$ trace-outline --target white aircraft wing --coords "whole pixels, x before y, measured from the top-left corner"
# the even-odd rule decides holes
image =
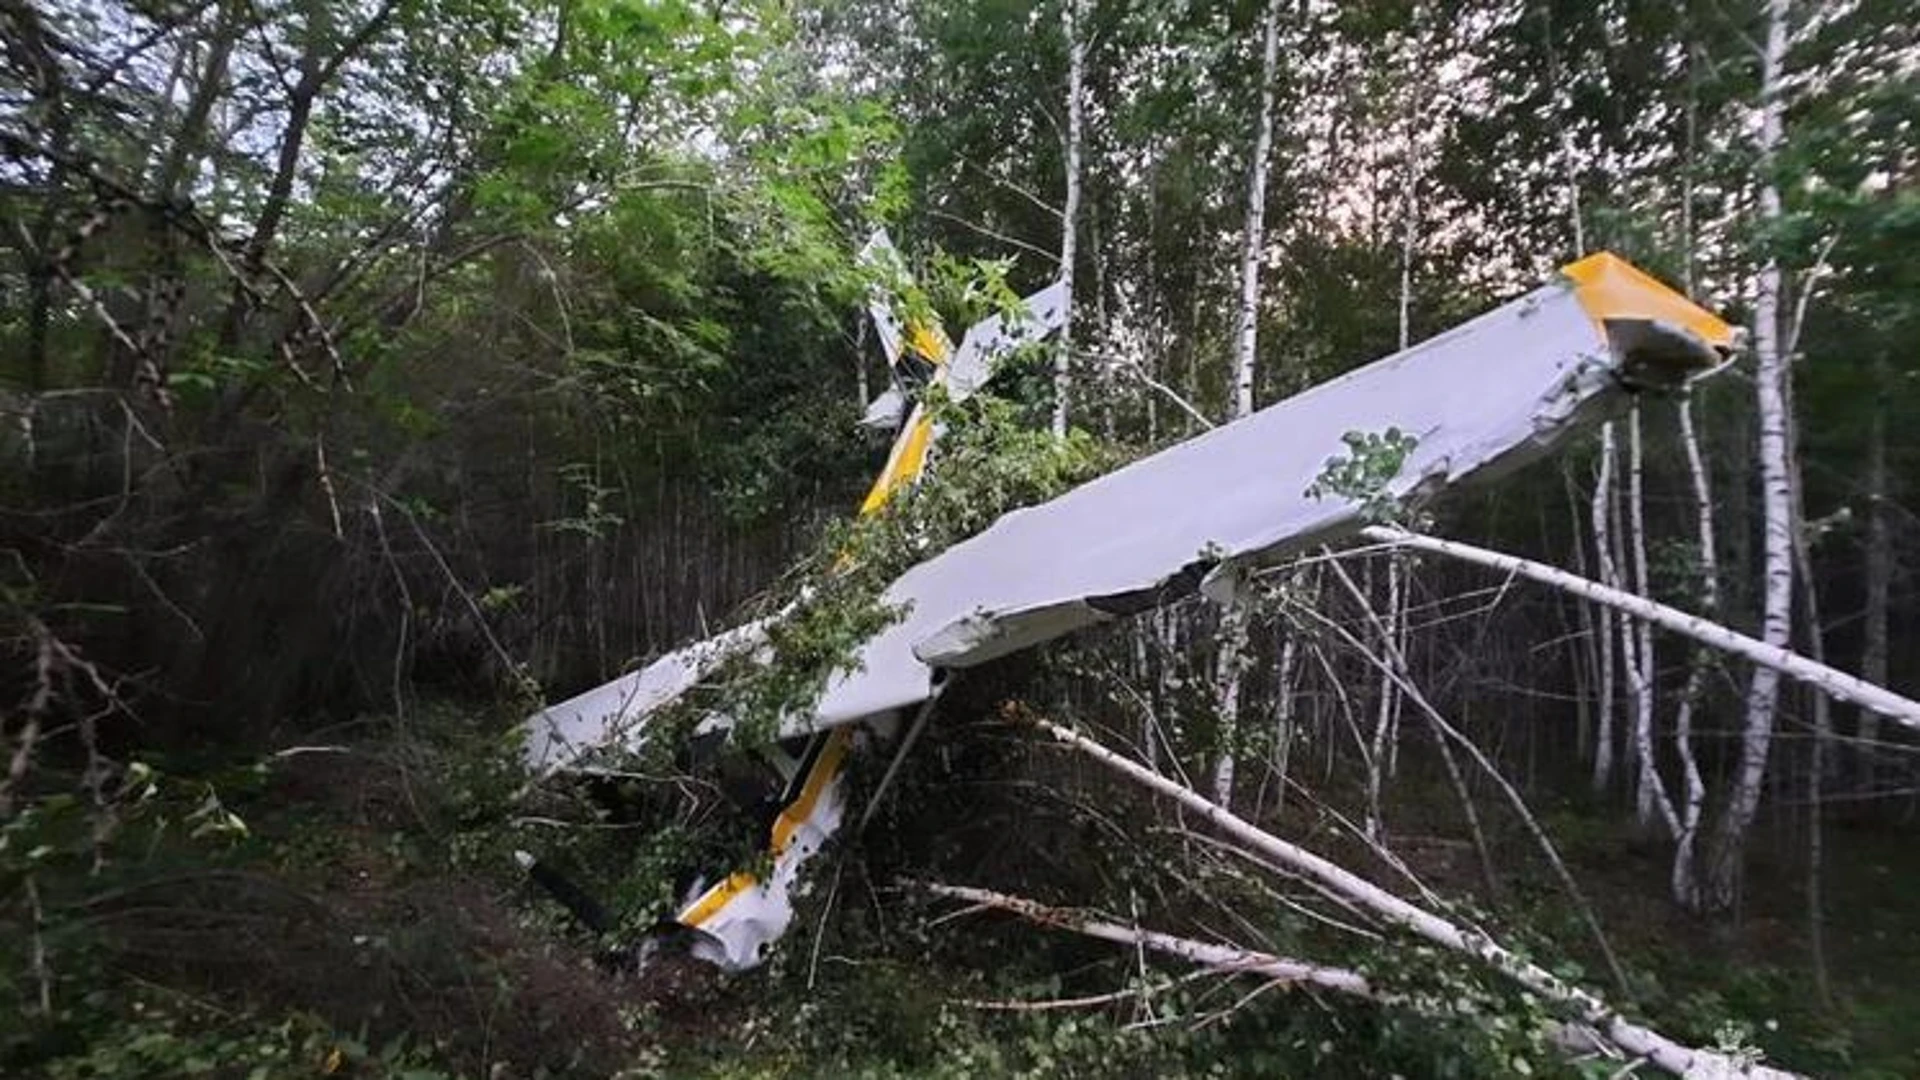
[[[539,776],[569,766],[589,751],[606,745],[639,745],[645,718],[656,709],[675,701],[727,660],[764,646],[772,618],[753,620],[706,640],[665,655],[642,668],[538,712],[527,720],[523,757],[529,770]]]
[[[897,369],[900,363],[903,344],[903,325],[894,312],[890,293],[883,285],[876,283],[869,291],[868,307],[891,370]],[[857,255],[858,262],[874,268],[883,274],[904,274],[904,262],[884,229],[877,229]]]
[[[1676,385],[1714,365],[1733,337],[1724,323],[1613,256],[1602,254],[1565,268],[1564,278],[1419,345],[1371,364],[1076,488],[1050,502],[1006,514],[987,530],[908,570],[887,589],[882,601],[907,607],[909,614],[864,645],[857,669],[834,678],[811,715],[790,717],[788,731],[824,729],[926,700],[935,684],[937,670],[975,665],[1098,622],[1122,617],[1184,595],[1219,565],[1277,560],[1350,534],[1367,524],[1360,501],[1308,493],[1330,460],[1347,456],[1343,435],[1399,429],[1419,440],[1383,493],[1395,497],[1425,496],[1465,480],[1490,477],[1539,456],[1629,403],[1633,385]]]
[[[1384,494],[1409,498],[1515,467],[1556,447],[1587,425],[1624,407],[1635,385],[1675,385],[1712,366],[1733,338],[1727,325],[1618,259],[1602,253],[1569,266],[1558,281],[1438,336],[1076,488],[1050,502],[1007,514],[983,532],[908,570],[885,591],[883,602],[906,606],[908,615],[863,645],[856,670],[834,677],[813,713],[787,718],[786,735],[832,728],[922,702],[934,691],[937,669],[972,666],[1101,621],[1122,617],[1185,595],[1221,565],[1276,560],[1352,533],[1367,524],[1358,501],[1307,493],[1330,460],[1347,455],[1343,435],[1397,429],[1418,439]],[[687,685],[698,677],[684,652],[663,658],[647,669],[531,718],[528,735],[529,764],[551,769],[596,740],[637,740],[640,719],[661,688]]]
[[[1058,281],[1022,301],[1022,310],[1011,318],[997,314],[981,321],[968,329],[951,361],[947,381],[947,393],[956,402],[971,395],[990,378],[997,362],[1020,345],[1041,339],[1063,327],[1066,321],[1069,307],[1069,297],[1065,281]]]

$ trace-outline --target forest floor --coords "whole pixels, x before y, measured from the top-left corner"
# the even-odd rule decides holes
[[[0,1041],[0,1073],[57,1077],[218,1076],[765,1076],[1496,1075],[1520,1071],[1450,1056],[1445,1035],[1278,992],[1227,1010],[1248,987],[1231,986],[1085,1009],[993,1010],[969,1003],[1071,997],[1121,989],[1137,970],[1132,954],[986,915],[942,923],[843,864],[828,889],[835,900],[797,926],[770,970],[726,979],[695,965],[624,974],[597,960],[598,947],[517,876],[496,837],[468,826],[502,780],[430,738],[364,734],[278,758],[266,769],[174,762],[172,775],[219,797],[246,828],[214,855],[204,835],[188,846],[151,845],[111,888],[94,883],[64,907],[80,918],[47,920],[53,1015]],[[1571,798],[1538,807],[1591,896],[1633,983],[1634,1003],[1675,1035],[1708,1042],[1728,1038],[1766,1050],[1769,1060],[1824,1076],[1920,1076],[1913,1022],[1920,1017],[1920,911],[1899,901],[1920,886],[1920,852],[1909,829],[1863,816],[1829,825],[1828,951],[1834,1003],[1822,1005],[1809,973],[1802,863],[1786,849],[1758,852],[1747,900],[1736,924],[1707,924],[1680,914],[1664,899],[1665,855],[1617,826],[1619,817]],[[1515,866],[1496,909],[1502,924],[1581,955],[1583,932],[1547,878]],[[1420,821],[1421,786],[1408,784],[1408,800],[1388,820]],[[81,893],[49,886],[50,905]],[[1552,1074],[1552,1061],[1519,1066]]]

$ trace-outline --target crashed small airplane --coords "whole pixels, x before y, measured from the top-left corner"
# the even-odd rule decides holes
[[[766,755],[787,786],[769,835],[770,873],[735,872],[688,899],[672,921],[692,934],[691,954],[733,972],[755,967],[790,924],[802,867],[835,833],[846,813],[843,773],[857,748],[898,739],[894,760],[872,797],[876,802],[926,723],[949,671],[971,667],[1092,625],[1120,619],[1200,592],[1215,600],[1231,597],[1244,571],[1353,535],[1370,523],[1362,500],[1321,490],[1315,478],[1345,451],[1344,435],[1395,428],[1412,437],[1410,450],[1380,496],[1417,501],[1468,479],[1485,479],[1545,454],[1645,389],[1673,389],[1721,364],[1735,337],[1730,326],[1616,256],[1600,252],[1563,267],[1556,280],[1454,329],[1075,488],[1049,502],[1016,511],[901,574],[881,598],[906,613],[861,646],[856,667],[833,676],[813,711],[784,718],[779,736],[797,752],[770,747]],[[583,756],[600,747],[637,748],[647,737],[647,720],[729,659],[764,651],[778,613],[657,659],[641,669],[535,714],[525,724],[524,762],[535,775],[586,767]],[[1066,319],[1069,297],[1058,283],[1026,300],[1027,318],[992,318],[970,329],[956,351],[935,324],[899,322],[887,297],[876,293],[870,309],[899,383],[911,382],[916,371],[956,400],[976,391],[1010,349],[1055,331]],[[940,433],[924,406],[913,406],[861,511],[875,514],[922,473]],[[883,233],[863,253],[874,260],[894,257]],[[872,422],[906,404],[904,389],[870,414]],[[710,717],[703,730],[725,730],[727,717]]]

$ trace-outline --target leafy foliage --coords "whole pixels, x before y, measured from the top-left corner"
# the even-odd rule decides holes
[[[1341,436],[1349,451],[1346,456],[1329,459],[1306,493],[1315,497],[1338,496],[1360,503],[1360,513],[1368,520],[1378,522],[1396,519],[1401,512],[1398,499],[1387,492],[1387,485],[1397,478],[1408,456],[1417,445],[1418,439],[1390,426],[1385,432],[1349,432]]]

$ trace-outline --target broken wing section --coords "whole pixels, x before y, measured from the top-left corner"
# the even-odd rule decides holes
[[[649,713],[678,699],[727,660],[763,647],[767,640],[768,629],[779,616],[748,622],[714,637],[665,655],[640,669],[533,714],[526,722],[522,758],[531,773],[541,776],[574,764],[585,753],[604,746],[638,745],[640,727]]]
[[[1064,281],[1058,281],[1023,299],[1018,310],[1010,314],[998,314],[984,319],[967,330],[949,366],[946,381],[948,396],[956,402],[966,400],[990,379],[999,360],[1020,346],[1041,340],[1064,326],[1069,312],[1069,294]]]
[[[883,602],[906,606],[909,615],[864,646],[859,669],[834,679],[813,716],[791,718],[795,730],[829,727],[924,700],[936,668],[970,666],[1188,592],[1221,563],[1256,563],[1285,557],[1355,531],[1365,522],[1355,500],[1308,493],[1329,462],[1345,455],[1344,435],[1398,429],[1418,440],[1384,494],[1399,498],[1423,497],[1470,478],[1491,476],[1537,457],[1624,403],[1633,388],[1654,383],[1673,385],[1714,366],[1733,335],[1723,322],[1610,255],[1571,266],[1562,279],[1413,348],[1361,368],[1035,506],[1006,515],[988,530],[911,569],[888,589]],[[1619,332],[1636,323],[1647,333]]]
[[[691,954],[729,971],[747,970],[762,961],[766,949],[782,936],[791,922],[801,869],[838,830],[845,813],[844,775],[847,756],[854,747],[854,727],[841,727],[827,734],[804,769],[799,794],[778,814],[770,835],[771,871],[764,879],[738,870],[691,902],[675,918],[682,925],[695,931]]]

